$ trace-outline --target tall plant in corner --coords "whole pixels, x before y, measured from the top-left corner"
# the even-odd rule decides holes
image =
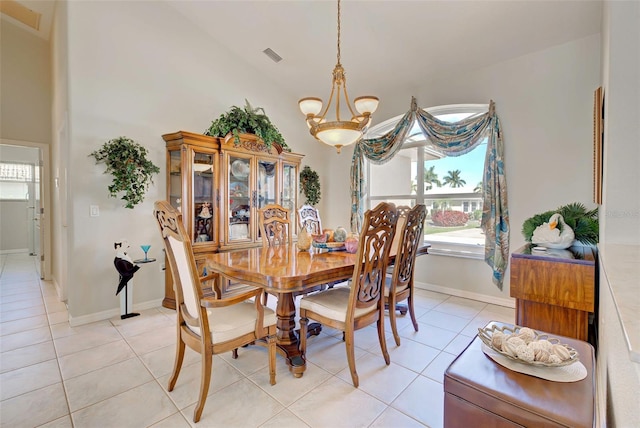
[[[319,177],[317,173],[308,166],[305,166],[300,173],[300,190],[304,195],[306,199],[305,203],[313,206],[319,202],[321,197],[321,193]]]
[[[113,177],[112,184],[108,186],[110,196],[116,198],[121,191],[125,193],[120,199],[125,200],[125,207],[131,209],[144,200],[145,194],[153,180],[153,174],[159,173],[160,169],[147,158],[148,153],[147,149],[129,138],[121,136],[104,143],[102,147],[88,155],[94,157],[97,164],[104,162],[106,166],[105,174],[110,173]]]

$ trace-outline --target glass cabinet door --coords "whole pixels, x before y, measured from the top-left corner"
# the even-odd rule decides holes
[[[193,234],[193,243],[203,243],[217,240],[215,234],[216,215],[215,204],[215,154],[203,152],[193,151],[193,161],[191,166],[192,172],[193,196],[193,214],[194,218],[192,235]]]
[[[297,233],[298,225],[297,217],[298,219],[297,209],[298,169],[296,165],[287,163],[283,163],[283,177],[281,195],[281,205],[290,210],[290,212],[294,234]]]
[[[233,155],[229,155],[227,168],[228,174],[226,182],[228,187],[226,193],[228,197],[227,205],[228,209],[228,242],[247,240],[251,240],[251,228],[249,227],[252,213],[251,211],[252,203],[251,184],[250,180],[251,176],[251,159]]]
[[[273,204],[277,203],[277,195],[276,191],[277,185],[276,179],[277,165],[277,160],[272,160],[258,159],[258,165],[257,184],[256,188],[257,192],[257,208],[259,209],[269,204]]]
[[[168,188],[169,202],[173,207],[181,211],[182,201],[182,181],[181,177],[182,169],[182,151],[179,149],[169,151],[168,161],[169,163],[169,181],[167,184]]]

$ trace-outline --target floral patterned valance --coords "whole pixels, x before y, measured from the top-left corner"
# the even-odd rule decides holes
[[[366,179],[363,173],[365,158],[375,164],[382,164],[393,158],[401,148],[408,132],[416,121],[426,139],[448,156],[459,156],[472,150],[486,138],[487,142],[482,192],[483,200],[483,212],[481,225],[485,233],[485,261],[493,268],[493,281],[501,290],[508,261],[509,249],[509,221],[506,178],[504,172],[504,162],[502,133],[499,119],[495,111],[495,103],[491,101],[487,113],[471,117],[455,123],[441,121],[426,111],[418,108],[415,98],[412,98],[411,108],[391,131],[381,137],[359,140],[355,146],[351,171],[351,186],[352,202],[351,227],[353,231],[358,231],[361,227],[364,209],[363,199],[366,194]]]

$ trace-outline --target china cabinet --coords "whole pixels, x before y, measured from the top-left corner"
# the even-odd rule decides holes
[[[183,131],[163,135],[167,150],[167,200],[181,211],[186,230],[191,236],[196,264],[201,265],[207,253],[253,247],[262,245],[258,225],[257,210],[268,204],[278,203],[295,212],[298,203],[298,178],[303,155],[281,151],[276,145],[268,147],[254,135],[241,134],[240,143],[236,144],[233,138],[219,138]],[[174,309],[175,305],[170,269],[165,270],[165,297],[162,305]],[[294,238],[297,233],[298,225],[295,221],[291,228]],[[206,284],[211,295],[211,284]]]

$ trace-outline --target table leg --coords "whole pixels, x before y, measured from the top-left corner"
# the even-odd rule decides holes
[[[301,377],[306,369],[306,363],[299,350],[299,342],[298,337],[295,331],[295,319],[296,309],[292,293],[281,293],[277,295],[278,300],[276,310],[278,332],[277,333],[277,344],[279,353],[285,357],[291,373],[296,377]]]

